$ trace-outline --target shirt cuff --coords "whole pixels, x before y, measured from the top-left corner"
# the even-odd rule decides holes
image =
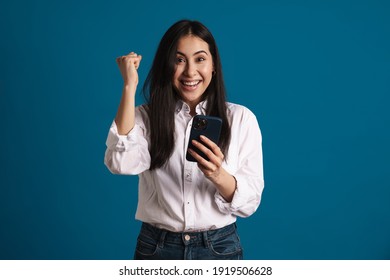
[[[115,121],[114,120],[110,128],[108,136],[106,142],[106,146],[110,149],[111,149],[115,150],[119,152],[123,152],[131,150],[132,147],[135,147],[135,144],[137,141],[138,134],[141,132],[141,128],[136,124],[134,126],[132,130],[126,135],[119,135]]]
[[[240,185],[244,185],[246,184],[242,181],[245,179],[238,177],[240,176],[234,176],[236,180],[237,184],[236,190],[235,190],[232,201],[231,202],[227,202],[219,192],[215,192],[215,201],[220,211],[227,214],[233,214],[239,210],[242,206],[246,204],[248,200],[248,196],[245,193],[240,186]]]

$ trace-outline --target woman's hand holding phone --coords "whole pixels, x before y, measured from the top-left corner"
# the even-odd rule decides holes
[[[221,195],[225,198],[226,201],[231,202],[233,198],[237,185],[235,177],[228,173],[222,166],[224,155],[219,147],[211,140],[204,136],[200,136],[201,141],[205,144],[195,140],[192,140],[192,144],[199,150],[208,157],[208,160],[201,156],[192,149],[188,149],[188,151],[191,155],[198,163],[199,168],[209,180],[213,182]]]
[[[220,173],[224,156],[221,150],[218,145],[209,139],[205,136],[201,135],[199,139],[203,142],[200,142],[196,140],[192,140],[192,144],[200,151],[207,156],[208,160],[201,156],[193,150],[189,148],[188,152],[191,154],[194,159],[198,162],[198,166],[200,170],[204,173],[207,178],[211,179],[218,177]]]
[[[188,152],[185,158],[190,161],[197,162],[200,169],[205,175],[209,179],[217,177],[223,162],[224,156],[217,144],[219,140],[221,130],[222,122],[221,118],[201,115],[197,115],[193,118],[191,131],[188,146]]]
[[[225,157],[221,150],[217,144],[219,140],[222,122],[220,118],[198,115],[194,117],[189,141],[188,146],[188,152],[186,156],[186,160],[197,162],[198,167],[205,176],[214,183],[219,193],[224,197],[226,201],[231,202],[233,198],[236,188],[236,179],[223,168],[222,164]]]

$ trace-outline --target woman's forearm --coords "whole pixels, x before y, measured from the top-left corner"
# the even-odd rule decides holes
[[[124,135],[128,134],[133,128],[135,124],[135,96],[136,90],[138,83],[138,74],[137,70],[139,67],[142,56],[132,52],[125,56],[118,57],[116,61],[119,67],[124,83],[121,100],[119,106],[115,120],[119,134]]]
[[[129,133],[133,129],[135,122],[135,99],[136,85],[124,85],[123,87],[121,100],[118,109],[115,119],[119,135],[125,135]]]

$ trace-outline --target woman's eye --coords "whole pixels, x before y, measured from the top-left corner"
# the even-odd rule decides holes
[[[198,61],[202,62],[200,61],[205,61],[205,58],[204,57],[200,57],[199,56]]]
[[[177,63],[182,63],[186,61],[182,58],[177,58],[176,62],[177,60]]]

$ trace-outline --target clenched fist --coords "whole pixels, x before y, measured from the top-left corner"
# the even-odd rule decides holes
[[[116,61],[119,67],[125,85],[131,85],[136,86],[138,83],[138,74],[137,69],[139,68],[142,57],[141,55],[137,55],[136,53],[132,52],[127,55],[116,58]]]

